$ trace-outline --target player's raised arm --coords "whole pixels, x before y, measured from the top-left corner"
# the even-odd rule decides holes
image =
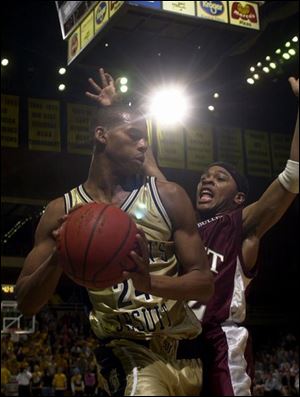
[[[243,211],[243,232],[244,236],[243,249],[243,255],[246,267],[250,270],[255,264],[253,253],[257,248],[259,240],[272,226],[278,222],[291,204],[299,192],[299,111],[292,141],[289,160],[287,162],[285,170],[272,183],[263,194],[258,201],[246,207]],[[291,77],[289,80],[294,93],[298,98],[299,94],[299,81]]]
[[[64,202],[62,197],[49,203],[38,225],[35,236],[35,243],[33,248],[26,258],[23,267],[16,284],[16,296],[19,308],[24,315],[34,315],[46,304],[54,292],[62,273],[62,269],[58,264],[57,260],[56,243],[53,233],[60,227],[64,213]]]
[[[86,91],[85,95],[94,101],[99,105],[104,106],[110,106],[114,103],[119,101],[121,95],[117,91],[116,86],[120,79],[114,80],[110,74],[105,72],[103,68],[100,68],[99,71],[100,82],[99,84],[94,81],[94,79],[90,78],[88,80],[93,90],[93,92]]]

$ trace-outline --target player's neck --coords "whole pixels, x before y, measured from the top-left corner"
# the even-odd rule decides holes
[[[123,187],[125,177],[124,179],[111,165],[111,162],[105,157],[97,156],[93,156],[90,166],[88,177],[87,181],[84,183],[84,187],[95,201],[113,202],[118,201],[117,197],[121,194],[126,192]]]

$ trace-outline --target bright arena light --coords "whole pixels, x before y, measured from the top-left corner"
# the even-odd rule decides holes
[[[128,81],[127,77],[121,77],[120,80],[120,84],[122,85],[126,85]]]
[[[169,87],[156,92],[152,95],[152,99],[150,103],[150,114],[163,124],[171,124],[183,121],[188,109],[187,99],[182,89],[175,87]]]
[[[290,59],[290,55],[288,53],[284,53],[282,56],[283,58],[287,60]]]
[[[267,67],[263,67],[263,71],[266,73],[269,73],[270,71],[271,70]]]
[[[277,66],[275,62],[272,62],[269,64],[270,68],[275,69],[276,69]]]
[[[271,57],[270,56],[266,56],[266,58],[264,58],[268,61],[272,60],[271,59]]]
[[[291,48],[291,49],[288,50],[288,53],[293,56],[296,55],[296,51],[295,50]]]
[[[5,58],[1,60],[1,65],[3,66],[7,66],[9,62],[9,60]]]
[[[58,72],[60,75],[64,75],[66,72],[66,68],[62,67],[61,67]]]
[[[254,72],[255,71],[255,67],[253,66],[251,66],[250,69],[251,72]]]
[[[294,36],[292,39],[293,42],[298,42],[298,36]]]
[[[214,93],[213,97],[216,99],[219,98],[219,93],[215,92],[217,93]]]
[[[128,86],[124,85],[121,85],[120,90],[122,93],[126,93],[128,90]]]
[[[276,54],[280,54],[281,53],[281,49],[279,47],[275,52]]]
[[[66,87],[65,84],[61,84],[58,86],[58,90],[60,91],[64,91]]]
[[[257,73],[253,75],[253,77],[255,80],[259,80],[259,73],[258,75]]]
[[[208,105],[208,109],[211,111],[214,111],[215,110],[214,106],[210,105],[209,107]]]
[[[255,82],[256,81],[252,78],[247,78],[247,82],[248,84],[253,85]]]

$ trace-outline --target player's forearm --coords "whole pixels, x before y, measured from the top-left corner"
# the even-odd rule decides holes
[[[46,304],[53,294],[55,290],[62,273],[62,269],[57,263],[57,259],[55,255],[51,255],[31,274],[20,277],[16,286],[16,294],[19,310],[25,315],[34,315]]]
[[[213,278],[211,273],[202,271],[195,270],[178,277],[161,276],[151,275],[151,295],[160,296],[167,299],[178,300],[196,300],[204,304],[212,297],[214,290]]]
[[[298,111],[296,124],[292,142],[291,146],[290,155],[290,159],[294,161],[298,161],[299,163],[299,111]]]

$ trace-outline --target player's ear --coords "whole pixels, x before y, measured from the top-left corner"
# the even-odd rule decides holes
[[[101,143],[99,144],[105,145],[107,142],[107,131],[104,127],[100,126],[97,126],[95,129],[94,137],[96,142]]]
[[[240,206],[241,205],[245,202],[246,198],[246,197],[245,193],[241,192],[237,192],[237,193],[234,198],[234,202],[238,205]]]

